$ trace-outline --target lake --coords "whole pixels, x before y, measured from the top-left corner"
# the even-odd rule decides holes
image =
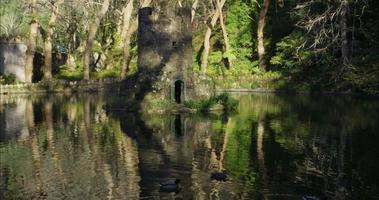
[[[136,114],[120,110],[107,111],[103,108],[110,102],[115,103],[124,101],[124,97],[101,94],[90,94],[86,95],[16,96],[0,96],[0,199],[226,199],[301,199],[305,194],[327,199],[379,199],[379,101],[375,99],[341,96],[280,95],[266,94],[238,94],[232,95],[240,101],[238,111],[233,113],[191,114]],[[160,183],[170,179],[180,179],[180,191],[176,193],[159,193]],[[227,175],[226,181],[211,180],[211,174],[215,172],[221,172]]]

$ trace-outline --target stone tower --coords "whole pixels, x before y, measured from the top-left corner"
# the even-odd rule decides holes
[[[213,86],[205,76],[200,76],[195,74],[192,68],[193,58],[191,20],[191,6],[190,1],[186,0],[179,1],[177,0],[160,1],[151,7],[146,7],[139,10],[138,45],[138,86],[139,94],[136,92],[136,99],[145,99],[154,98],[175,100],[178,104],[186,100],[205,97],[213,94]]]

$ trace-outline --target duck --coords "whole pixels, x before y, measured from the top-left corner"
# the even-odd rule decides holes
[[[213,180],[222,181],[226,181],[227,177],[228,176],[224,173],[220,172],[215,172],[211,173],[211,179]]]
[[[160,183],[160,190],[159,190],[160,192],[171,193],[173,192],[178,193],[180,190],[179,186],[180,180],[181,179],[175,179],[173,180],[168,180]]]

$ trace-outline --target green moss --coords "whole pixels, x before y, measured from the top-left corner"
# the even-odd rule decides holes
[[[152,113],[150,112],[165,112],[174,109],[177,104],[174,102],[170,100],[164,99],[163,100],[158,98],[152,98],[147,101],[146,99],[143,103],[142,109],[142,112]]]

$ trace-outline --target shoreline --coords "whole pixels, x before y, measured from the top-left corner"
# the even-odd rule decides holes
[[[88,93],[119,91],[122,82],[117,79],[98,79],[100,80],[80,81],[70,81],[56,80],[49,82],[42,82],[29,84],[23,83],[14,84],[6,85],[0,85],[0,96],[28,95],[41,94],[68,94],[81,92]],[[232,88],[216,88],[216,93],[222,93],[224,92],[234,94],[238,93],[245,94],[266,94],[289,95],[325,95],[348,96],[353,96],[370,97],[379,98],[379,95],[371,95],[363,93],[354,92],[348,91],[314,91],[302,90],[280,89],[276,89],[258,88],[254,89]]]
[[[227,93],[240,93],[245,94],[243,93],[252,94],[276,94],[281,95],[279,94],[288,95],[325,95],[346,96],[358,96],[379,98],[379,95],[371,95],[367,94],[348,91],[342,92],[344,91],[313,91],[301,90],[271,89],[262,88],[250,89],[230,88],[224,89],[226,88],[217,88],[216,91],[218,93],[226,92]]]
[[[80,92],[91,93],[95,92],[112,91],[118,91],[120,87],[121,83],[119,80],[109,79],[99,79],[101,80],[79,81],[68,81],[56,80],[45,82],[34,83],[30,84],[22,83],[6,85],[0,85],[0,96],[22,95],[45,94],[56,94],[54,93],[67,94]]]

